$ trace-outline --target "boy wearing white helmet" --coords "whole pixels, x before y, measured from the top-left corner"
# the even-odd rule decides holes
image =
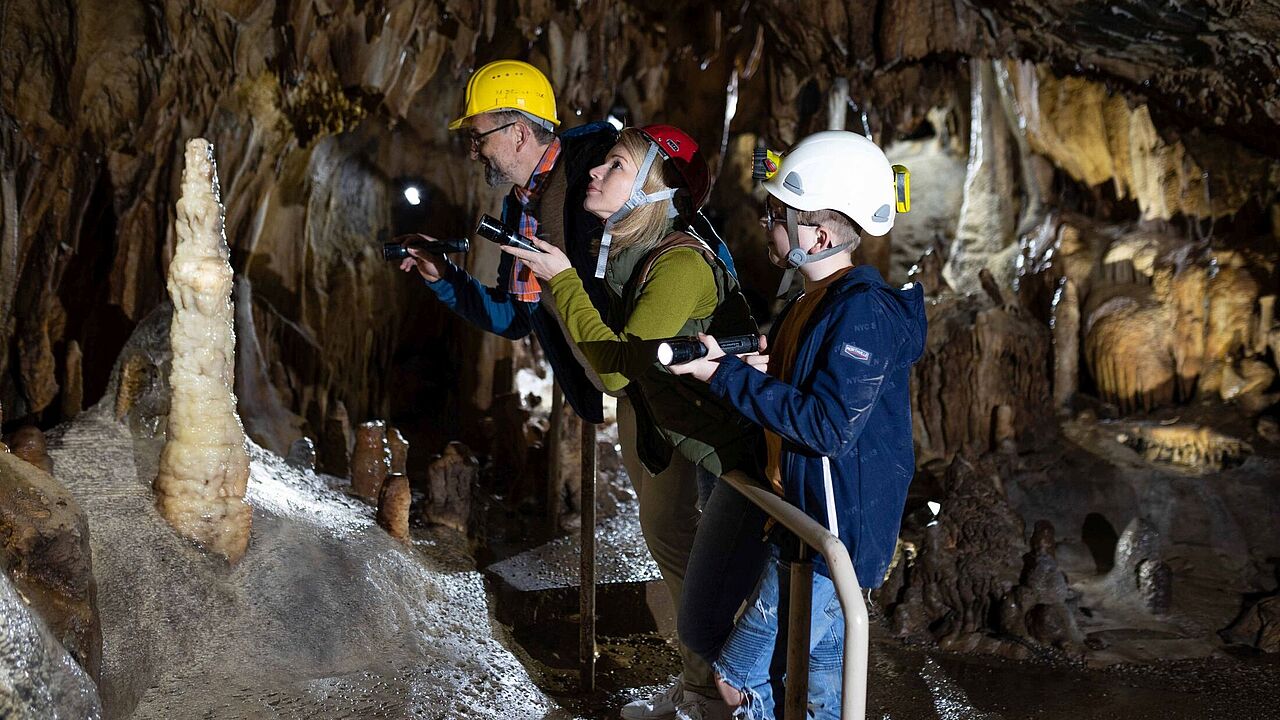
[[[807,137],[776,163],[776,172],[763,184],[768,194],[763,221],[773,262],[788,269],[780,295],[798,271],[805,287],[780,315],[766,344],[769,355],[725,356],[713,337],[702,336],[710,352],[705,358],[672,368],[673,373],[692,374],[766,430],[765,475],[778,493],[836,534],[848,549],[863,588],[881,585],[893,553],[914,462],[909,389],[910,367],[923,353],[926,325],[921,287],[890,288],[872,266],[855,266],[851,257],[863,231],[879,237],[891,230],[898,208],[906,210],[906,175],[897,173],[879,148],[862,135],[832,130]],[[796,539],[775,532],[780,549],[764,569],[755,598],[726,638],[683,638],[688,645],[714,663],[726,701],[751,718],[771,718],[782,677],[769,669],[778,635],[779,599],[788,597],[786,557],[794,556]],[[810,710],[816,718],[839,718],[843,617],[824,561],[815,559],[811,632]],[[715,590],[686,583],[685,598]]]

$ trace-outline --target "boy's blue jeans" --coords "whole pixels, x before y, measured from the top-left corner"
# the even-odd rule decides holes
[[[781,713],[774,707],[784,696],[784,677],[786,661],[785,629],[780,633],[779,619],[787,616],[790,593],[790,565],[778,559],[775,551],[766,568],[749,606],[739,619],[713,667],[727,683],[743,692],[745,699],[741,716],[755,720],[772,720]],[[844,619],[834,586],[829,578],[815,573],[813,577],[812,604],[809,645],[810,663],[808,718],[838,720],[840,716]]]
[[[762,540],[765,514],[726,483],[717,482],[705,506],[689,562],[679,618],[681,640],[690,648],[707,659],[728,683],[747,695],[746,717],[772,720],[776,717],[773,699],[781,697],[786,654],[785,627],[780,634],[778,618],[785,615],[789,603],[790,565],[779,560],[776,548]],[[844,620],[831,580],[815,573],[810,634],[810,670],[809,717],[839,719]],[[734,615],[748,597],[747,609],[735,624]]]

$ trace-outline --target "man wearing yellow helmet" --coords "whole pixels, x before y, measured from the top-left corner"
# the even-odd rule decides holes
[[[602,283],[591,278],[591,242],[601,223],[582,208],[590,168],[598,164],[615,141],[617,131],[606,122],[594,123],[557,134],[558,119],[554,94],[546,77],[529,63],[501,59],[477,69],[467,85],[464,112],[448,126],[467,135],[471,158],[482,164],[490,186],[512,185],[501,210],[503,223],[528,237],[540,236],[561,248],[583,268],[589,296],[600,309],[608,306]],[[400,267],[406,271],[416,269],[430,288],[448,308],[482,329],[515,340],[535,332],[568,402],[581,417],[596,424],[603,421],[601,392],[575,357],[556,319],[539,304],[541,289],[536,278],[521,262],[504,254],[500,261],[496,286],[488,288],[444,257],[412,248]]]

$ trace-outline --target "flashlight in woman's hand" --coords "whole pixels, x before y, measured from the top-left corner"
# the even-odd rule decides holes
[[[482,216],[476,229],[476,234],[498,244],[534,252],[545,252],[531,243],[528,239],[504,225],[501,221],[487,214]]]

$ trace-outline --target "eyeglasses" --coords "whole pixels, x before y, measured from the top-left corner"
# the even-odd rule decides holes
[[[492,134],[503,130],[516,124],[516,121],[512,121],[505,124],[485,132],[478,133],[474,131],[469,132],[467,138],[469,145],[473,150],[478,149],[486,137]]]
[[[772,231],[775,224],[786,226],[787,207],[778,205],[768,204],[765,208],[765,213],[761,216],[760,223],[765,227],[767,231]],[[817,223],[805,223],[797,221],[797,227],[818,227]]]

